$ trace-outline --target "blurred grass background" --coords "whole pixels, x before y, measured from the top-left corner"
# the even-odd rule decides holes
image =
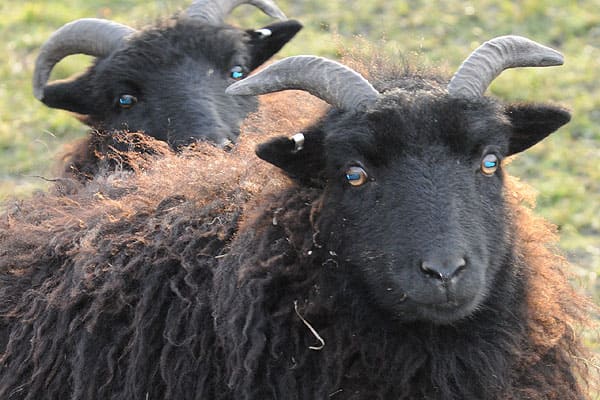
[[[337,58],[347,49],[355,47],[361,37],[392,58],[407,59],[451,75],[469,53],[483,41],[504,34],[522,35],[558,49],[565,55],[566,63],[561,68],[512,70],[504,73],[491,87],[491,93],[508,101],[549,101],[563,104],[573,110],[572,122],[510,164],[509,171],[539,190],[537,211],[559,227],[561,235],[561,248],[573,264],[578,282],[600,304],[600,146],[600,0],[575,1],[559,0],[552,3],[540,0],[509,1],[495,0],[399,1],[277,0],[289,17],[299,19],[306,27],[279,55],[313,54]],[[31,76],[38,49],[52,32],[71,20],[84,17],[108,18],[139,28],[170,16],[191,2],[181,0],[40,0],[36,1],[2,1],[0,8],[0,200],[25,196],[47,185],[39,176],[51,177],[48,171],[62,145],[86,134],[86,128],[67,112],[48,109],[33,98],[31,84]],[[258,27],[272,22],[251,6],[241,6],[233,13],[228,22],[247,28]],[[53,78],[64,78],[83,70],[90,60],[84,56],[71,56],[55,67]],[[590,341],[598,350],[598,332],[590,332]]]

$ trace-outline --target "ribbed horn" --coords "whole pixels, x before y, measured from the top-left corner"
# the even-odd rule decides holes
[[[226,89],[226,93],[237,95],[255,95],[291,89],[304,90],[321,99],[341,110],[363,110],[375,101],[380,95],[374,87],[358,73],[346,66],[330,60],[314,56],[296,56],[286,58],[275,63],[254,75],[233,84]]]
[[[137,31],[131,27],[107,20],[90,18],[85,18],[68,23],[53,33],[50,37],[42,46],[36,62],[33,81],[34,95],[38,100],[42,100],[44,88],[53,68],[58,62],[67,56],[75,54],[85,54],[97,57],[106,56],[121,45],[125,37]]]
[[[475,50],[462,64],[451,80],[448,86],[449,94],[456,97],[481,97],[494,79],[505,69],[519,67],[541,67],[562,65],[564,61],[560,53],[550,48],[523,37],[510,35],[495,38],[485,43]]]
[[[219,25],[223,23],[225,19],[233,9],[242,4],[251,4],[262,10],[266,14],[274,18],[282,20],[288,19],[285,15],[273,1],[269,0],[197,0],[187,9],[186,13],[189,17],[202,20],[210,24]]]

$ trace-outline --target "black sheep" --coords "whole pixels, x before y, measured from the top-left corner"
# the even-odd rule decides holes
[[[34,95],[49,107],[68,110],[82,115],[82,120],[100,132],[91,133],[96,137],[80,145],[71,157],[70,167],[87,174],[95,172],[95,163],[85,164],[112,145],[110,133],[116,130],[139,131],[169,143],[174,148],[201,139],[208,139],[221,147],[237,140],[240,123],[250,112],[255,111],[258,103],[254,97],[245,99],[225,94],[224,90],[229,84],[244,77],[272,56],[299,31],[302,25],[292,20],[283,21],[255,30],[244,30],[225,24],[223,20],[233,8],[244,3],[250,3],[260,8],[269,15],[283,20],[285,16],[271,0],[203,0],[195,2],[188,10],[172,20],[140,31],[108,20],[92,19],[80,19],[67,24],[55,32],[41,48],[34,74]],[[57,62],[69,55],[80,53],[96,56],[94,64],[83,74],[70,80],[47,83],[51,71]],[[97,146],[98,138],[108,146]]]
[[[564,276],[564,262],[548,248],[553,239],[550,227],[532,214],[502,167],[502,158],[523,151],[569,121],[569,113],[558,106],[505,104],[482,95],[490,81],[507,66],[560,64],[560,54],[522,38],[497,38],[476,51],[457,73],[448,87],[438,78],[393,75],[376,90],[355,72],[337,63],[310,56],[287,59],[230,88],[231,92],[255,93],[292,88],[307,90],[336,106],[320,122],[291,139],[276,138],[258,148],[257,155],[284,170],[294,181],[286,181],[242,152],[189,152],[155,161],[143,175],[97,177],[71,197],[45,195],[15,207],[0,224],[0,339],[5,349],[0,361],[0,397],[10,399],[82,398],[89,399],[408,399],[413,400],[586,399],[585,352],[574,327],[585,322],[589,304],[574,292]],[[479,59],[493,60],[482,72]]]
[[[275,139],[259,147],[256,154],[279,167],[300,183],[272,197],[247,218],[215,275],[214,311],[218,338],[222,338],[229,384],[236,399],[278,398],[283,399],[587,399],[581,349],[573,324],[582,317],[583,303],[570,289],[561,272],[562,261],[546,249],[545,225],[526,216],[513,199],[501,161],[532,146],[570,120],[570,113],[553,105],[504,104],[483,94],[502,69],[520,66],[562,65],[562,55],[527,39],[513,36],[497,38],[483,45],[466,60],[448,85],[416,77],[399,77],[379,91],[353,71],[329,60],[301,56],[284,60],[229,88],[229,93],[253,95],[287,89],[304,89],[329,102],[338,109],[299,136]]]

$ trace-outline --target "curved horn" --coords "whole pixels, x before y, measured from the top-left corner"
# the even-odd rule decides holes
[[[208,23],[218,25],[222,24],[227,15],[235,8],[242,4],[251,4],[262,10],[266,14],[274,18],[282,20],[288,19],[285,15],[272,0],[197,0],[189,7],[186,13],[189,17],[200,19]]]
[[[450,95],[458,97],[481,97],[494,79],[505,69],[519,67],[539,67],[563,65],[563,56],[558,52],[524,37],[516,36],[501,36],[488,41],[475,50],[462,64],[451,80],[448,86],[448,91]]]
[[[129,26],[102,19],[85,18],[68,23],[53,33],[50,37],[42,46],[36,61],[33,83],[34,95],[38,100],[42,100],[44,88],[53,68],[58,62],[67,56],[74,54],[85,54],[98,57],[107,55],[122,44],[125,37],[137,31]]]
[[[341,110],[363,110],[375,101],[381,94],[365,79],[359,74],[350,68],[336,62],[316,56],[295,56],[286,58],[275,63],[254,75],[233,84],[226,89],[226,93],[237,95],[257,95],[289,89],[294,89],[307,91]]]

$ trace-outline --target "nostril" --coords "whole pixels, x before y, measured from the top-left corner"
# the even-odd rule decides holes
[[[467,265],[465,258],[461,257],[455,259],[439,261],[423,261],[420,266],[421,271],[426,275],[444,282],[448,281],[455,277],[465,269]]]
[[[421,263],[421,269],[424,274],[437,279],[443,279],[444,277],[434,265],[435,264],[425,261]]]
[[[453,275],[455,276],[461,272],[466,268],[467,264],[466,259],[461,257],[461,258],[457,260],[456,265],[456,269]]]

